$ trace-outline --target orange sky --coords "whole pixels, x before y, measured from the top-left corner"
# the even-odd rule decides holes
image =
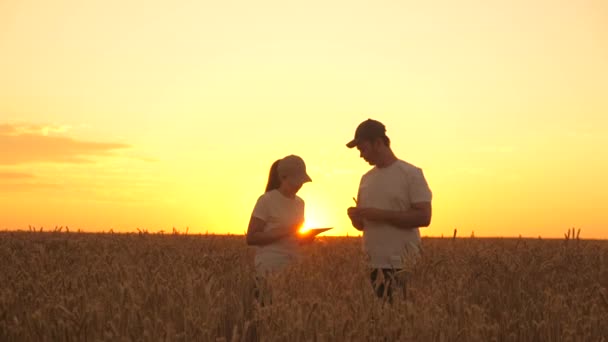
[[[28,225],[89,230],[135,231],[138,226],[152,231],[190,228],[190,232],[243,233],[256,198],[262,193],[271,162],[291,153],[304,157],[314,181],[302,189],[308,225],[334,226],[336,234],[357,234],[344,214],[368,165],[344,146],[360,121],[372,117],[386,123],[397,156],[422,168],[435,195],[433,224],[421,233],[428,236],[450,235],[456,226],[463,236],[505,236],[560,237],[570,227],[581,228],[583,238],[608,238],[608,180],[608,11],[608,3],[602,0],[563,1],[547,0],[525,1],[309,1],[302,4],[282,1],[67,1],[1,0],[0,9],[0,229],[27,229]]]

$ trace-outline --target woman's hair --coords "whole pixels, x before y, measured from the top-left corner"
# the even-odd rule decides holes
[[[279,188],[281,183],[280,178],[278,172],[278,166],[280,159],[275,161],[272,165],[270,169],[268,180],[266,187],[265,192],[268,192]]]

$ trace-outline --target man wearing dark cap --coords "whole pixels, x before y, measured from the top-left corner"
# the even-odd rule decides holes
[[[371,268],[371,280],[377,296],[392,299],[393,290],[401,289],[405,292],[405,265],[412,263],[419,256],[420,246],[420,238],[419,227],[426,227],[430,224],[432,212],[431,202],[432,194],[421,169],[396,157],[390,147],[390,140],[387,136],[385,126],[376,120],[368,119],[357,127],[354,139],[347,144],[348,148],[358,148],[361,158],[374,167],[361,177],[355,208],[349,207],[347,213],[354,227],[363,232],[363,240],[364,248],[368,255]]]

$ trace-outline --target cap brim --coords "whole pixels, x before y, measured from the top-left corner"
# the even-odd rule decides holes
[[[294,179],[298,182],[302,183],[312,182],[312,180],[308,174],[304,173],[305,174],[297,175]]]
[[[356,146],[357,146],[358,142],[359,142],[358,139],[353,139],[353,140],[346,144],[346,145],[348,148],[352,148]]]

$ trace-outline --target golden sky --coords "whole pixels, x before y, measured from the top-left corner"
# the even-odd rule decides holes
[[[608,238],[608,19],[608,2],[603,0],[323,1],[236,1],[0,0],[0,229],[27,229],[28,225],[89,230],[136,231],[137,226],[152,231],[190,228],[190,232],[243,233],[256,198],[262,193],[271,162],[288,154],[303,156],[314,182],[305,185],[299,195],[306,201],[307,225],[336,227],[334,234],[357,234],[344,213],[356,193],[360,176],[370,167],[346,146],[359,122],[369,117],[385,122],[397,156],[422,168],[434,193],[432,226],[421,231],[424,236],[450,235],[456,227],[461,235],[559,237],[570,227],[582,228],[582,238]]]

